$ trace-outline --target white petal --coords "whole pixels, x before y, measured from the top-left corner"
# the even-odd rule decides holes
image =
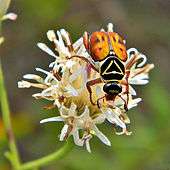
[[[53,62],[49,64],[49,68],[55,67],[53,66],[57,63],[55,62]]]
[[[59,109],[61,106],[61,105],[59,101],[58,100],[57,98],[54,103],[54,105],[56,105]]]
[[[143,74],[136,75],[134,78],[135,79],[148,79],[149,78],[148,74],[142,73]],[[133,78],[132,78],[132,79],[133,79]]]
[[[56,58],[58,57],[54,54],[54,53],[46,44],[42,43],[37,43],[37,46],[42,50],[52,56]]]
[[[7,14],[3,16],[1,20],[7,20],[5,19],[16,20],[17,18],[17,14],[10,12],[12,13],[7,13]]]
[[[129,93],[134,96],[136,96],[136,92],[134,88],[133,87],[129,85]]]
[[[18,82],[18,88],[30,88],[31,87],[31,83],[26,81],[22,81],[24,80]]]
[[[69,115],[68,116],[69,111],[70,110],[63,105],[61,105],[60,110],[59,108],[60,114],[62,117],[68,117]]]
[[[81,44],[83,44],[83,38],[82,37],[80,38],[73,44],[73,48],[76,50],[80,47]]]
[[[146,63],[147,59],[147,57],[143,54],[139,53],[140,58],[142,58],[144,60],[138,64],[137,63],[137,67],[141,67]]]
[[[83,53],[85,48],[83,47],[85,46],[81,46],[78,50],[76,54],[82,56]]]
[[[137,49],[135,48],[131,48],[127,50],[128,57],[129,59],[125,62],[129,62],[127,61],[131,58],[130,54],[132,53],[136,53],[135,54],[139,53]]]
[[[96,124],[100,124],[104,122],[106,118],[106,115],[102,113],[99,113],[101,114],[94,119],[93,120],[94,123]]]
[[[109,109],[104,113],[106,114],[106,118],[109,122],[113,124],[117,124],[119,126],[124,129],[125,127],[126,129],[126,126],[124,122],[120,119],[118,115],[115,114],[117,113],[113,113],[117,111],[115,110],[114,112]]]
[[[137,104],[129,105],[128,103],[128,110],[133,109],[131,108],[137,107]]]
[[[69,126],[66,124],[65,124],[61,131],[60,137],[59,140],[61,141],[65,140],[64,139],[67,135]]]
[[[48,84],[52,79],[56,81],[57,83],[58,81],[56,78],[52,73],[47,71],[40,68],[35,68],[37,69],[35,70],[43,73],[47,75],[47,76],[44,81],[44,83]]]
[[[35,94],[34,94],[31,96],[37,99],[44,97],[42,95],[42,93],[37,93]]]
[[[58,85],[54,85],[42,91],[41,94],[45,97],[49,97],[54,95],[55,97],[57,95]],[[54,100],[53,98],[52,100]]]
[[[62,36],[65,40],[67,45],[71,45],[71,43],[68,32],[67,33],[65,29],[61,29],[60,32]]]
[[[78,130],[75,130],[73,133],[73,135],[74,143],[79,146],[83,146],[84,142],[84,141],[80,139]]]
[[[87,139],[85,142],[87,151],[90,153],[91,153],[91,150],[89,140],[91,139]]]
[[[140,98],[135,98],[137,99],[133,99],[132,102],[136,104],[137,104],[143,100]]]
[[[56,40],[56,36],[54,30],[50,30],[47,32],[47,36],[50,41],[54,41],[55,38]]]
[[[59,49],[62,50],[62,48],[65,48],[64,42],[62,38],[61,34],[58,30],[57,33],[58,37],[58,41],[54,41],[58,47],[58,51]]]
[[[108,118],[108,122],[109,120],[110,122],[115,124],[121,127],[122,128],[126,128],[126,126],[124,122],[123,122],[118,116],[114,117],[110,118],[112,117]]]
[[[51,73],[45,70],[40,68],[36,68],[36,71],[38,71],[48,75],[48,74],[52,74]]]
[[[69,68],[71,68],[75,63],[75,61],[68,60],[66,63],[66,67]]]
[[[142,99],[141,98],[138,98],[134,99],[130,101],[129,100],[128,109],[130,109],[137,106],[138,103],[142,101]]]
[[[95,135],[105,144],[109,146],[111,146],[111,144],[108,138],[98,129],[96,125],[94,125],[93,128],[94,132],[95,130]]]
[[[40,121],[40,123],[53,122],[57,122],[64,121],[64,119],[60,116],[56,117],[53,117],[44,119]]]
[[[37,75],[33,74],[27,74],[23,76],[23,78],[28,79],[32,79],[37,81],[38,82],[43,82],[43,78]]]
[[[144,85],[148,83],[150,81],[143,79],[145,80],[141,79],[133,79],[129,80],[130,85],[131,84],[140,85]]]
[[[80,116],[79,118],[81,122],[83,120],[88,120],[90,118],[90,114],[89,116],[90,112],[88,106],[86,104],[84,111]]]

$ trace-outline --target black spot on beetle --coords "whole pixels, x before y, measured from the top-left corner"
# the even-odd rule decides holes
[[[102,38],[102,41],[106,41],[105,40],[104,36],[100,37]]]

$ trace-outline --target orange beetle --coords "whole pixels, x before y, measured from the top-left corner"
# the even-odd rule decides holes
[[[103,31],[99,32],[93,32],[89,39],[88,36],[87,32],[86,31],[83,38],[85,47],[87,49],[94,61],[101,61],[108,57],[110,52],[114,52],[117,57],[122,61],[126,61],[127,60],[127,56],[126,47],[124,42],[122,38],[118,33],[114,32],[106,32]]]
[[[89,81],[86,84],[87,89],[90,95],[90,100],[93,105],[98,105],[99,108],[100,106],[100,99],[104,98],[105,97],[107,101],[108,100],[114,100],[116,96],[118,96],[123,100],[125,104],[124,105],[125,110],[127,110],[128,100],[128,80],[127,83],[127,101],[126,101],[119,95],[122,91],[122,87],[120,83],[120,82],[125,76],[125,72],[126,72],[125,68],[124,63],[127,59],[127,55],[125,43],[122,38],[118,33],[109,31],[107,32],[103,31],[99,31],[97,32],[93,32],[90,37],[89,37],[87,32],[84,33],[83,40],[84,45],[92,60],[84,57],[82,56],[74,56],[82,59],[89,63],[92,68],[97,71],[100,75],[101,76],[97,78]],[[98,102],[93,102],[92,97],[92,91],[91,86],[92,86],[99,83],[104,83],[103,90],[105,92],[105,96],[101,98],[96,101]],[[127,80],[128,78],[129,77],[124,78]]]

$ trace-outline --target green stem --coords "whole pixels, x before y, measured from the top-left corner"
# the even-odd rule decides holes
[[[0,62],[0,101],[2,112],[2,116],[4,124],[4,126],[7,136],[9,143],[10,152],[7,153],[7,156],[11,161],[13,168],[17,170],[18,169],[20,164],[19,157],[16,145],[14,134],[12,128],[10,116],[9,104],[8,103],[7,95],[4,83],[3,73],[2,71],[1,60]]]
[[[40,167],[46,165],[55,160],[61,159],[63,157],[71,150],[72,146],[73,145],[69,143],[71,142],[67,142],[67,144],[55,152],[44,157],[30,162],[26,163],[22,165],[20,162],[19,155],[17,148],[13,131],[11,123],[10,114],[9,104],[8,102],[7,93],[5,87],[4,79],[3,74],[1,62],[1,58],[0,61],[0,103],[2,111],[2,115],[4,126],[6,132],[9,145],[9,151],[5,153],[5,155],[9,160],[11,163],[14,170],[25,170],[32,169],[36,170]],[[8,7],[10,3],[10,0],[0,0],[0,18],[5,14]],[[0,19],[0,35],[1,37],[1,24],[2,24]]]
[[[64,146],[55,152],[48,155],[39,159],[23,164],[21,167],[22,170],[26,170],[33,169],[47,165],[52,162],[52,161],[61,159],[63,157],[72,149],[73,145],[72,143],[68,141]]]
[[[68,141],[64,146],[55,152],[39,159],[26,163],[22,165],[21,166],[18,152],[12,127],[11,123],[9,106],[7,96],[6,90],[5,88],[3,75],[2,71],[1,62],[0,64],[0,101],[2,110],[2,114],[5,130],[6,131],[9,144],[10,151],[5,154],[6,156],[10,161],[12,165],[12,167],[16,170],[24,170],[33,169],[47,165],[53,161],[56,160],[60,159],[66,155],[72,148],[73,147],[72,143]]]

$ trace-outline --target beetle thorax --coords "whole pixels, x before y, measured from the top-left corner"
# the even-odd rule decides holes
[[[101,78],[102,78],[104,82],[116,82],[123,79],[125,72],[125,68],[123,63],[115,56],[108,56],[106,59],[100,62],[100,72]]]

